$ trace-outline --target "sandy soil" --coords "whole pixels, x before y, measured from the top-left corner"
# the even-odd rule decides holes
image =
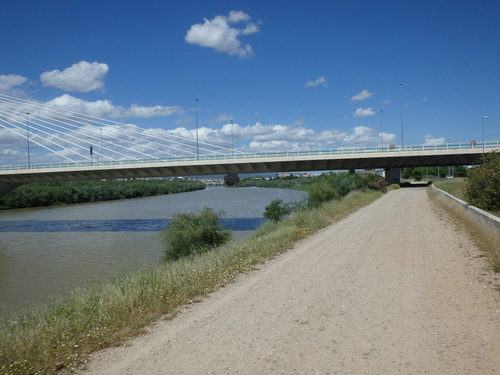
[[[127,346],[109,349],[95,354],[85,374],[414,374],[500,374],[500,294],[496,289],[499,277],[488,275],[485,263],[470,240],[434,208],[424,188],[395,190],[359,211],[296,245],[294,249],[262,266],[260,270],[244,275],[235,283],[214,293],[203,301],[194,305],[172,320],[158,322],[144,335],[135,339]]]

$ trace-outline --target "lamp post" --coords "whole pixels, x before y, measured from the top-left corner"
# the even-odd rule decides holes
[[[485,155],[484,157],[485,151],[485,144],[484,127],[484,120],[488,118],[488,116],[484,115],[482,117],[482,135],[483,153],[482,157],[483,161],[483,165],[485,161]]]
[[[231,119],[231,145],[232,155],[234,158],[234,143],[233,126],[233,119]]]
[[[30,150],[29,133],[29,117],[30,113],[28,112],[26,112],[26,118],[27,134],[27,138],[28,156],[28,169],[30,169]]]
[[[103,162],[103,139],[102,128],[100,128],[100,139],[101,137],[100,141],[101,155],[101,162]]]
[[[199,151],[198,134],[198,99],[195,99],[196,103],[196,144],[197,156],[197,160],[199,160]]]
[[[401,116],[401,144],[403,149],[404,147],[404,134],[403,117],[403,106],[402,93],[402,89],[403,83],[400,83],[400,98]]]
[[[382,150],[384,147],[384,142],[383,125],[383,109],[380,110],[381,118],[381,134],[382,146]]]

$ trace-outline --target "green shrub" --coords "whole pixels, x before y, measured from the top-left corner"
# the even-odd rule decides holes
[[[177,213],[173,217],[162,234],[162,238],[165,244],[165,250],[164,261],[172,261],[184,257],[199,253],[203,253],[222,245],[230,239],[232,233],[226,227],[219,223],[219,217],[224,213],[221,211],[217,212],[210,208],[204,207],[199,214],[191,213]]]
[[[325,179],[317,181],[311,185],[308,191],[309,195],[309,203],[310,207],[319,207],[323,203],[331,200],[340,198],[340,194],[334,185]]]
[[[328,172],[330,173],[323,174],[315,178],[314,179],[308,190],[309,196],[309,205],[312,207],[317,207],[323,203],[335,199],[340,199],[345,196],[350,192],[367,185],[369,180],[368,178],[356,174],[340,173],[336,173]]]
[[[284,217],[290,214],[292,210],[290,203],[284,203],[282,199],[274,199],[269,205],[265,207],[265,211],[263,215],[264,218],[270,221],[277,222],[281,220]]]
[[[380,177],[377,177],[373,179],[368,186],[369,189],[373,190],[377,190],[382,192],[385,193],[387,192],[387,188],[388,184],[386,180],[384,178]]]
[[[467,182],[464,193],[469,203],[484,210],[491,211],[500,211],[500,154],[495,152],[485,155],[483,164],[469,169]]]

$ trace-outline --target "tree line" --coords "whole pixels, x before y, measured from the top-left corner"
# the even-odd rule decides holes
[[[193,180],[137,179],[130,180],[76,181],[52,182],[35,182],[23,184],[0,199],[0,209],[9,209],[39,207],[67,204],[83,203],[134,198],[178,193],[204,189],[206,185],[201,182]]]

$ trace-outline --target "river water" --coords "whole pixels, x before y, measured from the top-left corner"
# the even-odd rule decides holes
[[[159,234],[173,214],[180,212],[197,212],[205,206],[224,211],[222,223],[233,231],[233,238],[243,238],[261,224],[265,207],[274,199],[282,199],[286,201],[297,201],[306,197],[306,193],[292,190],[247,188],[226,188],[216,187],[194,192],[127,200],[45,208],[0,211],[0,317],[9,317],[15,312],[24,310],[36,303],[43,303],[54,297],[61,296],[73,289],[128,271],[157,264],[164,253]]]

